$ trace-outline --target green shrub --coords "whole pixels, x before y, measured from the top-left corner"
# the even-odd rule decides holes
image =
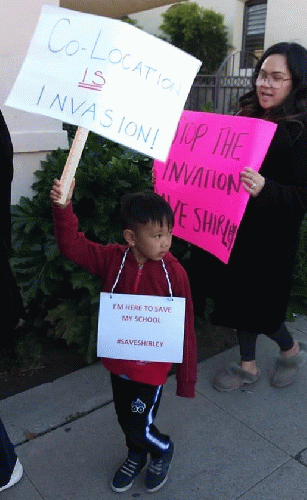
[[[222,63],[231,47],[228,43],[227,29],[224,23],[224,16],[211,9],[206,9],[200,6],[195,2],[184,1],[170,7],[166,12],[162,14],[163,22],[159,29],[166,35],[164,38],[177,47],[194,56],[203,62],[200,72],[207,74],[211,74],[215,73],[221,63]]]
[[[207,103],[203,105],[202,110],[203,112],[210,113],[214,113],[214,107],[212,102],[210,101],[208,102]]]

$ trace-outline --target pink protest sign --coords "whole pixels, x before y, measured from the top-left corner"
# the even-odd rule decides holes
[[[241,185],[239,174],[247,165],[258,172],[276,129],[276,124],[258,119],[236,116],[231,116],[189,111],[184,111],[182,115],[166,162],[154,161],[155,191],[169,202],[175,214],[175,224],[173,234],[208,251],[227,264],[235,240],[236,234],[250,196]]]

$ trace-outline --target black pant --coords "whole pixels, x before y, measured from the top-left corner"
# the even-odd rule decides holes
[[[251,361],[255,360],[256,348],[256,343],[259,333],[252,333],[238,330],[237,333],[240,349],[241,361]],[[279,329],[275,332],[271,334],[265,334],[270,338],[276,342],[282,351],[286,351],[292,348],[294,344],[293,338],[292,337],[284,323],[283,322]]]
[[[163,386],[154,386],[132,381],[113,374],[111,374],[111,379],[115,409],[117,414],[118,421],[125,435],[128,450],[137,453],[148,452],[155,458],[160,456],[168,449],[170,441],[168,436],[160,433],[153,423],[155,419],[160,402]]]
[[[13,445],[9,439],[6,431],[1,419],[0,420],[0,487],[5,486],[9,482],[15,466],[17,459],[14,449]]]

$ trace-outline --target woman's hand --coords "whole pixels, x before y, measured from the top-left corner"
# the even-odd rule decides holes
[[[253,197],[255,197],[259,195],[265,184],[265,178],[260,174],[251,168],[247,167],[240,173],[240,177],[242,181],[244,187],[247,192]]]

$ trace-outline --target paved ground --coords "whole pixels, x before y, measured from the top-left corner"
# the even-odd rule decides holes
[[[238,357],[236,347],[200,363],[197,387],[197,396],[193,401],[175,397],[175,377],[170,377],[166,385],[157,422],[161,431],[170,433],[175,444],[175,452],[169,480],[159,492],[148,495],[144,490],[142,474],[129,491],[120,495],[112,492],[109,486],[114,470],[121,462],[126,453],[123,438],[116,421],[108,375],[100,363],[80,370],[50,383],[41,385],[0,402],[0,415],[14,444],[25,471],[22,480],[15,486],[1,493],[1,500],[68,500],[121,499],[197,500],[307,500],[307,366],[303,368],[295,385],[284,389],[275,389],[270,386],[269,377],[276,348],[273,342],[261,335],[258,345],[257,357],[262,373],[262,379],[252,387],[229,394],[219,393],[212,389],[210,381],[217,368]],[[307,318],[299,317],[290,327],[297,339],[307,339]]]

